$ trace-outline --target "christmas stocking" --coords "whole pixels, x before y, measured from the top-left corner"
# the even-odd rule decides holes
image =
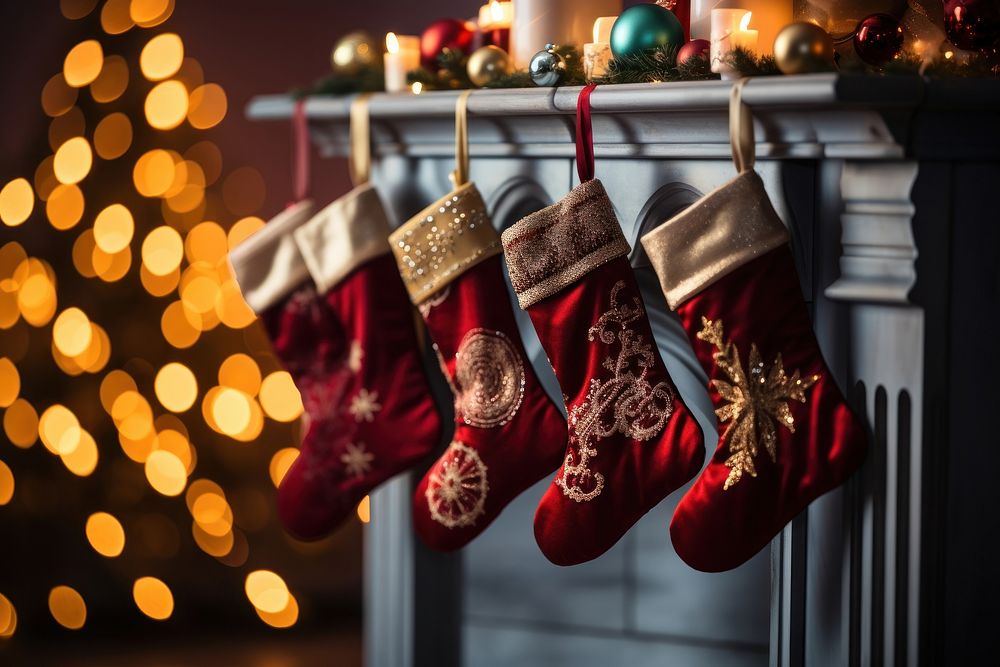
[[[535,517],[535,538],[544,555],[555,564],[572,565],[596,558],[613,546],[640,517],[696,474],[704,458],[701,430],[676,392],[658,353],[632,270],[626,257],[630,250],[601,182],[587,179],[560,202],[527,217],[502,234],[512,282],[520,303],[528,311],[562,388],[569,411],[568,445],[554,482],[542,498]]]
[[[539,383],[525,354],[502,273],[499,239],[486,212],[482,198],[473,184],[466,183],[410,220],[391,235],[390,242],[406,287],[426,320],[439,360],[454,394],[456,429],[450,445],[424,476],[415,490],[413,512],[416,531],[430,547],[441,550],[459,549],[484,530],[513,498],[557,468],[564,448],[565,421]]]
[[[302,539],[319,539],[333,530],[374,487],[428,455],[438,441],[441,425],[422,366],[410,304],[386,242],[389,229],[381,202],[373,187],[363,184],[325,208],[305,224],[275,220],[234,251],[230,258],[248,304],[260,315],[279,356],[295,380],[303,398],[305,435],[300,454],[281,482],[278,495],[280,517],[289,532]]]
[[[789,235],[772,207],[759,176],[752,169],[752,134],[747,141],[749,119],[739,120],[746,108],[738,108],[738,86],[734,98],[734,153],[742,173],[641,239],[671,307],[680,317],[700,361],[711,379],[709,387],[722,434],[711,462],[677,507],[670,528],[675,551],[691,566],[702,571],[722,571],[737,567],[755,554],[815,498],[844,482],[862,463],[866,449],[866,431],[846,403],[820,353],[788,243]]]

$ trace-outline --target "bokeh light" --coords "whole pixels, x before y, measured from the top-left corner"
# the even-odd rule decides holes
[[[194,403],[197,397],[198,388],[196,379],[193,372],[186,366],[177,362],[172,362],[162,367],[156,376],[154,385],[156,396],[163,406],[174,412],[183,412],[189,409]]]
[[[145,114],[147,121],[151,127],[161,130],[167,130],[175,128],[183,122],[188,112],[189,106],[189,100],[187,90],[182,82],[174,80],[169,80],[158,84],[148,93],[145,103]]]
[[[358,518],[361,522],[366,524],[370,522],[371,518],[370,496],[365,495],[359,503],[356,509],[356,511]]]
[[[73,474],[80,477],[89,476],[97,467],[99,456],[97,445],[92,435],[86,431],[81,431],[80,440],[77,446],[72,452],[60,454],[60,458],[67,469]]]
[[[255,609],[260,619],[268,625],[275,628],[282,629],[291,627],[297,622],[299,615],[299,607],[295,597],[289,593],[287,607],[276,613],[271,613],[255,607]]]
[[[260,390],[260,399],[262,407],[268,416],[277,421],[284,422],[294,421],[300,417],[304,409],[299,391],[298,391],[290,374],[286,371],[277,371],[270,374],[263,380]]]
[[[129,210],[121,204],[116,203],[104,208],[96,217],[93,230],[96,245],[105,252],[112,254],[120,252],[128,246],[132,239],[135,226],[133,218]]]
[[[5,357],[0,357],[0,408],[5,408],[10,406],[17,398],[20,391],[20,376],[14,363],[9,359]]]
[[[98,41],[92,39],[79,43],[71,49],[64,60],[63,75],[67,84],[77,88],[88,85],[96,79],[100,73],[103,63],[104,57],[101,45]]]
[[[85,525],[85,531],[87,539],[93,549],[103,556],[110,558],[119,556],[125,548],[125,533],[121,523],[112,515],[106,512],[96,512],[89,516]]]
[[[90,85],[91,96],[96,102],[103,103],[111,102],[119,98],[126,91],[129,81],[129,69],[125,59],[117,55],[112,55],[105,58],[100,74]]]
[[[11,469],[0,459],[0,506],[8,504],[13,496],[15,488],[15,480]],[[0,621],[1,626],[3,621]]]
[[[78,96],[78,89],[68,85],[61,71],[47,81],[42,90],[41,97],[41,104],[44,112],[51,117],[56,117],[65,113],[75,106]]]
[[[247,575],[245,582],[245,592],[252,605],[259,610],[268,613],[276,614],[286,609],[289,603],[290,593],[284,580],[275,572],[268,570],[255,570]]]
[[[222,433],[232,436],[239,434],[250,426],[252,414],[252,410],[249,397],[241,391],[230,388],[223,388],[215,395],[211,405],[211,414],[216,425]]]
[[[143,48],[140,55],[140,67],[144,76],[151,81],[160,81],[173,76],[180,69],[184,56],[184,47],[180,36],[174,33],[162,33],[152,38]]]
[[[166,496],[177,496],[183,492],[187,482],[187,471],[185,465],[176,454],[165,450],[155,450],[150,453],[145,461],[145,473],[148,481],[154,490]]]
[[[138,25],[142,27],[152,27],[161,23],[168,19],[174,8],[174,0],[131,0],[129,8],[130,18]]]
[[[7,183],[0,191],[0,219],[5,225],[13,227],[21,224],[29,218],[34,208],[34,192],[29,181],[24,178],[17,178]]]
[[[84,626],[87,616],[87,609],[83,597],[74,589],[65,585],[60,585],[51,589],[48,598],[48,606],[51,614],[58,624],[66,628],[76,630]]]
[[[289,469],[299,455],[299,448],[288,447],[279,450],[272,456],[269,467],[269,473],[275,487],[278,487]]]
[[[175,178],[175,160],[167,151],[160,149],[154,149],[141,156],[133,169],[133,181],[137,191],[145,197],[155,197],[163,195],[171,186]]]
[[[65,310],[57,317],[53,327],[53,339],[59,351],[68,356],[75,356],[83,353],[91,343],[92,331],[89,319],[85,313],[78,308],[73,307]]]
[[[38,425],[38,435],[47,449],[55,455],[72,453],[79,446],[82,431],[78,419],[74,413],[61,404],[55,404],[46,409],[39,418]]]
[[[85,178],[91,169],[93,158],[90,145],[84,137],[75,137],[64,142],[55,153],[53,168],[56,177],[62,184],[76,184]]]
[[[7,597],[0,593],[0,639],[5,639],[14,635],[17,625],[17,615],[15,607]]]
[[[95,129],[93,139],[95,152],[102,158],[106,160],[116,159],[124,154],[132,143],[133,133],[131,123],[127,115],[119,112],[110,114],[100,121]]]
[[[248,395],[253,396],[257,395],[260,390],[262,379],[261,372],[257,363],[252,357],[243,353],[237,353],[229,356],[220,366],[218,373],[218,380],[220,385],[237,389]]]
[[[58,184],[51,192],[46,202],[46,215],[52,226],[59,230],[66,230],[72,228],[81,220],[84,210],[84,197],[80,188],[75,185]]]
[[[120,34],[125,32],[132,28],[135,24],[130,15],[130,8],[131,0],[106,0],[100,15],[101,25],[105,32],[112,35]]]
[[[143,264],[150,273],[157,276],[165,276],[178,269],[184,253],[183,242],[178,232],[169,226],[161,226],[152,230],[146,237],[143,242],[141,251]]]
[[[38,437],[38,415],[32,405],[25,399],[19,398],[12,403],[5,411],[3,420],[4,432],[11,443],[20,448],[27,448],[32,446]]]
[[[169,588],[162,580],[149,576],[145,576],[136,580],[133,586],[133,598],[140,611],[147,616],[155,620],[166,620],[172,615],[174,607],[174,598]]]
[[[222,121],[226,114],[228,106],[225,90],[220,85],[213,83],[208,83],[197,87],[190,93],[188,115],[188,121],[195,129],[207,129],[213,127]]]
[[[65,18],[72,20],[77,20],[83,18],[91,13],[97,4],[97,0],[60,0],[60,11]]]

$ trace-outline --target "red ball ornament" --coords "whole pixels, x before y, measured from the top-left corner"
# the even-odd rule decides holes
[[[467,54],[471,52],[473,44],[474,34],[465,21],[454,19],[441,19],[428,26],[422,33],[420,46],[421,62],[425,67],[435,69],[437,58],[445,48],[455,49]]]
[[[950,41],[958,48],[968,50],[983,50],[991,47],[1000,40],[1000,3],[996,0],[944,0],[944,20],[945,30]]]
[[[710,49],[710,41],[703,39],[694,39],[684,44],[678,51],[676,57],[676,64],[679,66],[685,64],[690,58],[699,57],[708,60]]]
[[[904,40],[904,32],[898,20],[890,15],[882,13],[875,13],[861,20],[857,26],[853,38],[854,49],[860,58],[869,65],[878,66],[885,64],[894,58],[902,48]]]

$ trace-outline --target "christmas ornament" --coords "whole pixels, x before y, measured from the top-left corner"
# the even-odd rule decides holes
[[[877,13],[869,16],[860,21],[853,35],[853,45],[856,52],[861,59],[870,65],[879,66],[893,59],[899,52],[903,46],[904,34],[902,27],[894,17],[887,14]]]
[[[484,86],[511,72],[511,63],[508,54],[502,49],[496,46],[490,45],[479,48],[473,52],[467,63],[467,71],[470,81],[477,86]]]
[[[684,38],[689,40],[690,36],[689,28],[691,23],[691,0],[656,0],[655,4],[668,10],[676,16],[684,31]]]
[[[567,71],[567,66],[564,60],[556,51],[556,45],[547,43],[544,50],[537,52],[531,59],[528,70],[530,78],[537,86],[546,87],[551,87],[560,85],[566,77]]]
[[[958,48],[969,50],[983,50],[996,46],[1000,37],[1000,3],[995,0],[944,0],[944,20],[945,30],[950,41]]]
[[[710,41],[703,39],[696,39],[690,41],[685,44],[677,51],[676,62],[678,66],[685,64],[690,58],[699,57],[707,60],[709,55],[710,45]]]
[[[600,181],[590,180],[579,185],[559,203],[528,216],[502,234],[511,279],[520,304],[528,312],[567,399],[569,415],[569,441],[561,469],[540,502],[535,519],[535,538],[542,552],[553,563],[570,566],[596,558],[611,548],[640,517],[696,474],[704,459],[701,430],[675,390],[659,355],[627,256],[630,249]]]
[[[611,49],[615,57],[630,56],[665,45],[678,46],[684,44],[684,30],[674,14],[660,6],[653,4],[641,4],[630,7],[621,13],[613,26],[610,39]]]
[[[289,533],[306,540],[323,538],[354,512],[357,503],[376,486],[427,456],[440,439],[441,424],[423,368],[409,303],[385,240],[389,230],[382,204],[371,185],[362,185],[335,201],[306,223],[302,215],[283,214],[234,250],[230,259],[246,302],[259,314],[277,355],[294,379],[305,407],[305,433],[300,452],[277,490],[279,515]]]
[[[443,371],[450,382],[454,397],[456,427],[450,445],[418,484],[412,500],[415,530],[430,547],[441,550],[459,549],[483,531],[512,499],[557,469],[565,446],[565,420],[541,386],[525,354],[503,275],[500,243],[475,184],[467,182],[466,93],[459,99],[457,132],[459,164],[455,174],[456,189],[409,220],[390,236],[390,243],[411,298],[424,317]]]
[[[832,38],[825,30],[811,23],[795,22],[788,25],[779,32],[774,44],[774,56],[780,70],[786,74],[796,74],[829,71],[834,69],[834,47]]]
[[[438,57],[444,49],[452,49],[466,54],[470,52],[475,33],[465,21],[454,19],[441,19],[428,26],[421,35],[420,49],[421,53],[421,62],[425,67],[434,68]]]
[[[669,527],[674,548],[684,561],[698,570],[714,572],[736,568],[763,548],[786,524],[816,498],[846,481],[862,464],[867,447],[865,426],[850,409],[823,359],[814,334],[789,245],[789,234],[772,207],[759,175],[754,170],[752,120],[744,107],[736,110],[732,149],[741,174],[641,239],[670,306],[680,318],[700,362],[710,378],[709,388],[718,420],[719,441],[712,460],[680,502]],[[734,108],[739,106],[740,87],[736,87]]]
[[[363,31],[356,31],[348,34],[337,41],[331,55],[331,61],[334,71],[346,75],[356,74],[360,70],[377,64],[381,54],[381,46],[371,35]]]

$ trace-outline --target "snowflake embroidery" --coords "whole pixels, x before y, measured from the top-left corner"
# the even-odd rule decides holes
[[[753,460],[757,455],[762,441],[772,461],[776,462],[777,422],[794,434],[794,420],[786,400],[806,401],[805,391],[819,380],[819,374],[801,378],[797,369],[790,376],[786,375],[779,352],[769,370],[765,367],[756,344],[752,342],[748,362],[749,374],[741,367],[737,346],[725,341],[722,322],[702,317],[703,328],[696,337],[716,347],[713,358],[717,366],[729,380],[711,379],[724,404],[715,411],[720,422],[729,422],[722,439],[731,454],[724,463],[731,470],[724,484],[725,491],[740,481],[744,473],[756,478],[757,473]]]
[[[349,407],[349,411],[354,417],[357,422],[365,421],[370,422],[374,421],[375,414],[380,411],[382,407],[378,400],[378,392],[370,392],[362,387],[353,398]]]
[[[472,526],[485,511],[485,503],[489,488],[487,476],[488,469],[474,449],[458,441],[453,441],[445,453],[430,471],[425,496],[432,519],[450,529]]]
[[[374,455],[368,452],[364,443],[360,443],[356,444],[347,442],[344,453],[340,455],[340,460],[344,464],[347,474],[356,478],[362,477],[371,470],[371,464],[374,459]]]

